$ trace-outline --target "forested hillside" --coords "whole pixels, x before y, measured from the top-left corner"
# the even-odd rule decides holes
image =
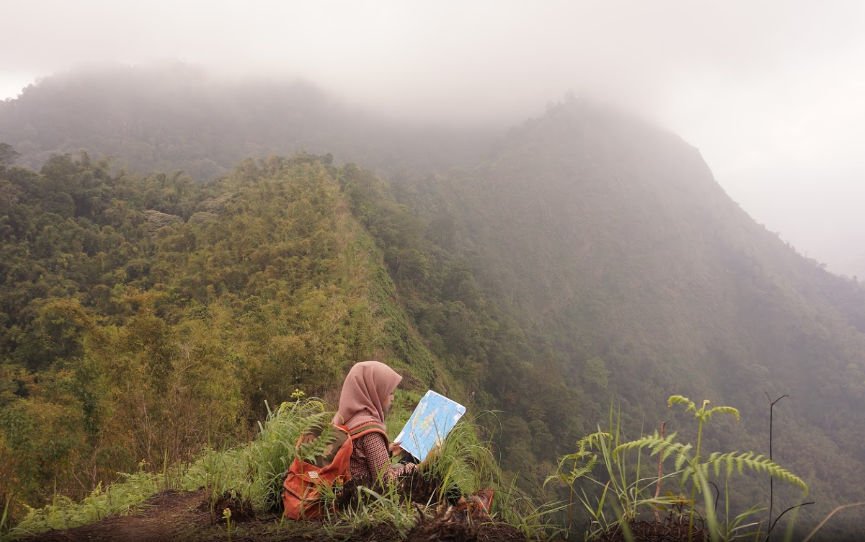
[[[340,193],[335,169],[313,157],[247,162],[219,183],[201,184],[186,178],[112,176],[104,164],[64,156],[51,159],[39,174],[20,168],[1,168],[3,232],[0,303],[3,311],[0,422],[4,496],[37,505],[56,490],[79,494],[143,463],[154,467],[187,459],[206,446],[218,447],[241,440],[266,411],[265,400],[275,406],[299,390],[309,395],[332,395],[351,361],[378,357],[406,370],[415,388],[433,386],[457,393],[409,326],[394,299],[393,286],[370,239],[352,217]]]
[[[697,151],[674,136],[621,113],[572,100],[511,131],[498,143],[491,157],[472,171],[417,184],[408,199],[440,223],[444,212],[462,235],[457,252],[470,254],[475,278],[545,351],[565,369],[561,377],[578,397],[593,399],[580,413],[590,425],[601,419],[612,396],[630,416],[631,433],[671,418],[659,398],[678,393],[740,407],[745,422],[726,425],[712,445],[767,450],[768,399],[789,395],[775,416],[775,457],[810,480],[821,512],[833,501],[857,500],[865,454],[865,427],[855,414],[865,408],[865,292],[858,283],[829,274],[816,262],[807,260],[747,216],[719,187]],[[838,472],[852,473],[842,480]]]
[[[606,423],[611,404],[620,411],[629,437],[653,430],[662,420],[686,432],[682,418],[664,407],[673,393],[739,407],[744,421],[719,420],[706,446],[767,451],[768,399],[789,395],[775,410],[775,457],[809,482],[816,504],[802,513],[811,523],[835,505],[860,499],[865,465],[865,426],[858,415],[865,407],[865,293],[858,283],[831,275],[757,224],[722,191],[696,150],[677,137],[630,116],[583,100],[568,100],[502,134],[425,130],[350,111],[308,87],[294,86],[278,95],[255,86],[227,89],[181,71],[149,90],[128,73],[51,79],[27,90],[19,100],[0,103],[0,138],[21,153],[15,168],[10,152],[0,173],[2,394],[0,398],[0,463],[20,502],[40,503],[57,487],[80,494],[118,470],[185,460],[202,448],[243,440],[266,407],[302,392],[332,395],[346,366],[359,359],[382,358],[407,373],[410,391],[433,386],[467,403],[471,411],[497,410],[487,421],[504,468],[535,489],[582,435]],[[744,485],[748,504],[765,501],[766,486],[759,480]],[[245,157],[303,149],[323,154],[244,161]],[[46,156],[83,148],[93,156],[115,156],[111,164],[83,156]],[[783,493],[786,507],[800,496]],[[840,521],[857,525],[854,512]]]
[[[557,443],[544,421],[560,419],[559,409],[573,404],[555,371],[535,371],[551,365],[538,358],[533,367],[519,356],[528,349],[518,330],[489,307],[462,262],[426,239],[425,226],[394,199],[385,183],[357,166],[334,167],[328,157],[303,156],[243,162],[230,176],[214,183],[196,183],[185,177],[115,175],[86,157],[54,157],[37,173],[18,167],[0,168],[0,184],[4,193],[0,305],[3,311],[0,422],[0,455],[4,471],[3,499],[12,499],[14,514],[22,503],[43,504],[57,491],[76,497],[137,468],[156,469],[192,459],[206,447],[220,448],[247,439],[268,408],[301,393],[333,399],[345,370],[353,361],[374,358],[388,362],[406,375],[405,390],[417,392],[432,387],[469,404],[476,415],[484,408],[504,411],[488,419],[490,430],[503,438],[499,451],[514,473],[535,481],[553,469],[555,459],[578,437],[577,408],[555,427]],[[391,276],[406,287],[404,296],[397,296]],[[532,437],[544,439],[545,448],[532,447]]]

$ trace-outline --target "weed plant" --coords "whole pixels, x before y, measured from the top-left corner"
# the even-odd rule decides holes
[[[501,486],[501,472],[490,450],[489,444],[481,441],[476,430],[476,425],[469,420],[464,420],[455,425],[440,449],[434,450],[421,466],[420,470],[431,479],[440,480],[442,488],[458,488],[461,494],[467,495],[484,488],[496,488]]]
[[[6,495],[2,516],[0,516],[0,535],[8,530],[7,522],[9,521],[9,510],[12,499],[12,494],[10,493]]]
[[[360,494],[358,499],[351,505],[335,513],[330,511],[323,526],[324,531],[332,538],[339,539],[347,534],[382,525],[389,525],[399,533],[403,539],[416,524],[420,514],[424,513],[424,507],[415,507],[410,500],[402,498],[395,484],[388,484],[380,493],[363,486],[357,488]]]
[[[490,413],[481,413],[477,418],[465,417],[454,427],[440,449],[434,450],[422,465],[421,472],[433,479],[441,481],[442,491],[446,493],[450,488],[457,488],[462,495],[468,495],[485,488],[495,489],[491,516],[516,528],[530,540],[538,540],[552,538],[561,533],[561,529],[555,523],[556,514],[563,509],[563,504],[554,502],[538,504],[524,491],[517,487],[515,481],[507,482],[493,454],[491,443],[481,438],[477,429],[481,426],[479,417]],[[446,495],[438,494],[438,502],[428,503],[436,506]]]
[[[505,522],[515,527],[529,540],[563,540],[568,531],[557,520],[558,516],[567,508],[567,504],[559,501],[548,501],[538,504],[525,492],[516,487],[516,482],[512,481],[509,486],[505,487],[497,494],[493,507],[495,515]]]
[[[620,531],[626,540],[634,539],[630,528],[638,519],[653,518],[658,522],[662,513],[680,523],[686,520],[689,540],[698,532],[706,532],[712,541],[747,539],[758,540],[763,533],[761,523],[752,519],[763,507],[754,506],[736,515],[730,510],[731,477],[735,474],[763,474],[797,487],[807,494],[807,485],[800,478],[764,456],[751,452],[712,452],[707,455],[703,449],[703,431],[706,424],[718,413],[739,417],[739,411],[729,406],[710,407],[707,400],[699,407],[687,397],[676,395],[669,398],[668,407],[680,405],[693,415],[697,425],[697,445],[678,441],[676,432],[666,436],[658,432],[630,441],[624,441],[621,429],[621,412],[614,416],[611,409],[609,432],[600,430],[579,440],[576,451],[561,458],[557,471],[547,479],[546,483],[555,481],[567,486],[570,496],[568,507],[568,528],[573,532],[578,510],[589,520],[583,535],[586,540],[598,539],[605,533]],[[723,497],[723,518],[719,517],[716,509]],[[660,487],[676,488],[661,493]],[[658,465],[653,473],[650,466]]]

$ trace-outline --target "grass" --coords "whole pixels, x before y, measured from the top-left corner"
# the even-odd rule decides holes
[[[0,533],[6,532],[7,528],[7,523],[9,520],[9,510],[12,499],[12,494],[8,493],[6,496],[3,511],[0,517]]]
[[[470,420],[463,420],[451,430],[441,449],[433,451],[425,463],[421,465],[421,471],[440,481],[442,488],[457,487],[463,495],[467,495],[488,487],[501,487],[501,472],[488,444],[480,440],[474,423]]]
[[[93,490],[90,495],[77,503],[66,497],[57,495],[50,504],[38,509],[29,509],[23,520],[3,536],[2,540],[10,540],[54,529],[67,529],[96,522],[108,516],[126,514],[137,509],[145,500],[165,487],[165,475],[161,473],[140,472],[132,474],[124,474],[122,481],[112,484],[104,489],[100,486]]]
[[[320,400],[299,398],[295,401],[284,403],[274,411],[270,410],[255,439],[247,444],[224,450],[205,450],[197,460],[190,464],[166,467],[159,473],[141,472],[123,475],[122,480],[105,488],[99,487],[79,503],[60,495],[44,508],[29,510],[24,519],[4,536],[4,541],[53,529],[67,529],[92,523],[109,516],[128,514],[139,509],[148,498],[165,489],[192,491],[206,488],[210,493],[212,506],[225,495],[249,505],[255,512],[270,512],[278,509],[284,473],[295,456],[295,444],[301,434],[315,428],[328,428],[332,415]],[[530,538],[543,538],[550,530],[549,520],[556,507],[547,505],[537,507],[513,485],[506,485],[488,444],[480,438],[473,419],[466,418],[456,425],[440,449],[419,468],[425,476],[441,482],[439,487],[466,495],[483,488],[491,488],[497,491],[492,514],[519,529]],[[337,512],[331,511],[322,527],[337,538],[359,529],[387,524],[403,537],[415,525],[420,515],[432,515],[437,504],[443,500],[447,491],[438,491],[432,502],[416,504],[402,497],[392,485],[379,492],[360,487],[361,497],[355,504]],[[390,419],[391,432],[396,433],[411,413],[410,406],[418,400],[409,391],[398,397]],[[320,438],[300,450],[303,456],[314,455],[324,448],[326,439]],[[280,522],[283,528],[289,528],[293,522]],[[212,510],[214,518],[224,511]]]
[[[113,515],[124,515],[139,509],[141,504],[156,493],[167,489],[196,490],[203,487],[210,490],[213,502],[225,493],[233,494],[260,512],[276,508],[284,472],[294,457],[294,445],[301,433],[314,427],[328,424],[333,413],[328,413],[321,401],[311,399],[282,404],[276,412],[270,412],[256,439],[246,445],[222,451],[206,450],[197,461],[189,465],[179,465],[159,473],[140,472],[122,475],[122,480],[103,489],[101,485],[79,503],[60,495],[55,496],[52,503],[39,509],[29,509],[23,520],[2,537],[4,541],[53,529],[67,529],[89,524]]]
[[[394,485],[390,485],[381,493],[365,487],[359,487],[360,497],[355,504],[331,516],[324,526],[324,530],[333,538],[338,538],[339,533],[354,532],[384,524],[389,525],[399,533],[403,539],[416,524],[418,519],[418,513],[410,501],[401,498]]]
[[[182,481],[182,490],[194,490],[201,487],[208,488],[214,500],[227,493],[251,505],[253,510],[260,512],[276,509],[279,503],[280,491],[285,474],[295,455],[295,444],[303,433],[328,426],[333,413],[327,411],[324,403],[316,399],[306,399],[293,402],[285,402],[274,412],[268,407],[268,417],[264,424],[259,424],[260,431],[256,439],[246,445],[223,451],[207,450],[202,457],[190,466]],[[326,444],[325,439],[319,439],[312,444],[302,447],[300,452],[305,456],[311,456],[321,452]]]

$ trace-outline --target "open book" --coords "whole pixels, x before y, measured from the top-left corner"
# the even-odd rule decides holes
[[[429,389],[420,401],[408,421],[394,441],[400,443],[401,447],[419,461],[425,460],[430,451],[441,444],[447,435],[466,411],[466,407]]]

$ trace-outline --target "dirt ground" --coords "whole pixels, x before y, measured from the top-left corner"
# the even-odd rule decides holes
[[[271,542],[321,542],[335,540],[348,540],[374,542],[425,542],[441,540],[455,542],[514,542],[527,540],[521,533],[509,525],[497,522],[469,522],[450,519],[445,521],[443,517],[425,518],[403,539],[392,525],[383,524],[351,531],[337,527],[326,531],[320,523],[308,522],[281,522],[279,516],[273,514],[254,516],[237,503],[219,502],[212,506],[206,491],[188,492],[165,491],[149,499],[141,510],[131,515],[111,517],[90,525],[59,531],[51,531],[23,539],[29,542],[107,541],[158,542],[166,541],[223,542],[230,540],[234,542],[266,541]],[[221,515],[225,507],[231,508],[233,524],[230,535]]]

